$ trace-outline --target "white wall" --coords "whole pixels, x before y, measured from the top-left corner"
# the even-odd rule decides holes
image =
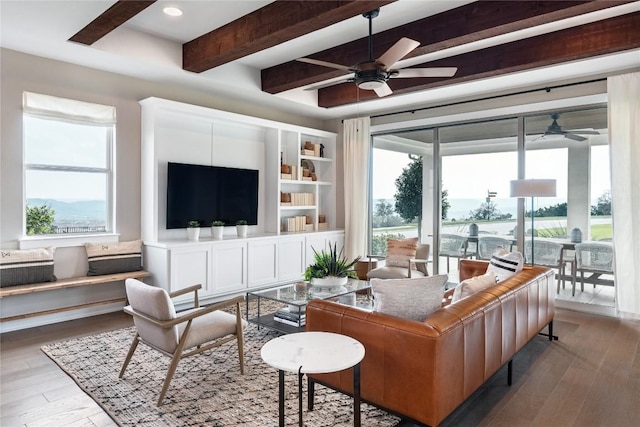
[[[0,247],[4,249],[18,248],[18,240],[23,234],[22,224],[23,218],[22,121],[22,92],[28,91],[115,106],[117,114],[116,153],[117,185],[116,190],[116,222],[121,241],[140,238],[141,231],[140,220],[140,163],[141,118],[139,100],[154,96],[319,129],[324,125],[321,120],[285,113],[232,99],[216,97],[202,92],[124,76],[25,54],[2,48],[0,70]],[[97,294],[112,293],[122,296],[122,286],[105,285],[92,288],[81,288],[0,299],[3,316],[34,310],[35,306],[45,310],[47,304],[56,305],[85,302]],[[57,248],[55,258],[55,274],[60,278],[85,275],[88,267],[84,247]],[[22,323],[32,326],[52,322],[52,316],[43,316]],[[84,312],[68,312],[61,315],[56,315],[56,319],[82,317]],[[104,306],[100,311],[112,311],[119,308]],[[4,331],[12,329],[5,324],[1,324]]]

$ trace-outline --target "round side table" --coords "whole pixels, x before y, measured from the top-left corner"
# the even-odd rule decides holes
[[[299,425],[303,426],[302,395],[302,378],[304,374],[312,374],[336,372],[354,367],[354,426],[360,426],[360,363],[365,354],[364,346],[358,341],[348,336],[325,332],[302,332],[280,336],[266,343],[261,350],[261,356],[265,363],[279,370],[279,425],[284,427],[284,371],[298,373],[299,409]]]

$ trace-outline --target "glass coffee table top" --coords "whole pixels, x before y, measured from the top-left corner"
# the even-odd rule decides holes
[[[318,288],[306,282],[300,281],[256,291],[248,292],[246,300],[247,307],[247,320],[260,326],[264,326],[287,333],[304,331],[304,315],[307,302],[314,299],[329,299],[336,298],[341,304],[356,305],[355,292],[364,291],[370,292],[370,282],[356,279],[349,279],[346,285],[332,288]],[[257,299],[257,315],[249,318],[249,302]],[[283,319],[283,315],[278,316],[277,312],[287,311],[294,314]],[[281,304],[264,304],[264,300],[268,300]],[[274,320],[274,316],[279,318]]]

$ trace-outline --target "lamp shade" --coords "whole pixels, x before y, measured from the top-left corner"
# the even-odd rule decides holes
[[[556,197],[556,179],[521,179],[519,180],[514,180],[510,181],[510,197]]]

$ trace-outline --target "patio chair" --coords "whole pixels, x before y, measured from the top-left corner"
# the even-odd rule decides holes
[[[530,264],[533,256],[533,262],[537,265],[544,266],[556,269],[558,271],[557,290],[559,294],[561,281],[562,281],[564,287],[564,273],[565,263],[562,257],[563,253],[563,245],[559,243],[541,240],[533,240],[533,251],[532,248],[532,239],[526,239],[524,248],[525,256],[525,262]],[[573,281],[573,292],[575,292],[575,281]]]
[[[385,265],[377,268],[372,268],[369,264],[369,270],[366,278],[393,279],[412,278],[428,276],[427,264],[430,251],[430,245],[417,243],[417,238],[411,239],[398,240],[390,239],[387,242],[387,252]],[[415,256],[407,255],[412,252],[407,250],[411,245],[411,240],[415,240],[413,243],[415,250]],[[372,260],[376,256],[369,255],[370,265]]]
[[[124,308],[125,312],[132,315],[137,332],[134,338],[119,375],[121,379],[140,341],[172,359],[156,405],[161,406],[170,383],[179,362],[182,358],[198,354],[233,340],[237,340],[240,369],[240,373],[244,374],[243,341],[243,325],[247,323],[241,317],[240,304],[245,298],[241,296],[205,307],[199,307],[197,292],[201,285],[192,286],[169,294],[164,289],[148,285],[135,279],[127,279],[125,283],[127,297],[130,305]],[[170,298],[194,292],[194,308],[177,313]],[[235,315],[221,310],[235,305]]]
[[[495,251],[500,247],[504,248],[506,250],[510,250],[511,246],[511,242],[508,240],[503,238],[492,236],[481,236],[478,238],[477,249],[477,258],[483,260],[490,260]]]
[[[580,243],[575,245],[576,263],[576,272],[580,272],[581,286],[581,290],[584,291],[584,284],[585,280],[584,273],[587,272],[593,273],[588,279],[590,283],[593,283],[594,290],[596,285],[613,286],[613,281],[599,278],[603,274],[614,275],[613,260],[614,253],[612,244],[600,243],[591,242],[589,243]]]
[[[447,273],[450,273],[450,258],[457,258],[459,263],[459,259],[464,259],[472,255],[467,253],[467,238],[463,236],[452,234],[442,234],[440,237],[440,248],[439,255],[447,258]]]

